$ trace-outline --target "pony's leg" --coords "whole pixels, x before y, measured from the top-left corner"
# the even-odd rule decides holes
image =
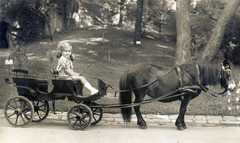
[[[147,126],[145,120],[144,120],[140,111],[140,106],[135,106],[134,108],[137,118],[137,125],[139,125],[142,129],[146,129]],[[145,91],[139,90],[141,91],[135,91],[134,93],[136,97],[135,96],[135,100],[134,103],[138,103],[142,102],[142,101],[145,96]]]
[[[191,98],[189,97],[191,96],[185,96],[185,98],[181,101],[180,112],[179,110],[179,115],[175,123],[175,126],[176,124],[178,130],[182,130],[187,128],[186,123],[185,125],[184,117],[186,112],[187,106]]]

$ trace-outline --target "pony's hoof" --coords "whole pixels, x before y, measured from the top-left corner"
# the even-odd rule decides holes
[[[144,122],[137,122],[137,125],[139,125],[141,129],[146,129],[147,127],[146,123]]]
[[[176,128],[181,131],[184,130],[184,127],[180,126]]]
[[[146,129],[148,127],[145,125],[140,126],[141,129]]]

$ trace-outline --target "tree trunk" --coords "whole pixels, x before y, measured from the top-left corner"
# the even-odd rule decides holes
[[[134,44],[134,46],[141,46],[141,37],[140,39],[141,33],[141,25],[142,21],[143,9],[143,0],[138,0],[137,3],[136,17],[135,28]]]
[[[160,23],[158,27],[158,29],[159,27],[158,32],[162,32],[162,29],[164,17],[164,13],[162,13],[160,17],[161,17],[160,20],[160,22],[158,23]],[[165,8],[164,10],[165,6],[165,0],[163,0],[162,3],[162,11],[165,11]]]
[[[240,0],[230,0],[226,2],[228,3],[227,4],[222,12],[221,16],[219,17],[215,26],[213,30],[213,33],[208,43],[205,47],[201,55],[200,60],[203,61],[213,61],[215,56],[221,45],[224,34],[225,29],[232,17],[236,11],[240,4]]]
[[[48,14],[45,14],[44,18],[45,16],[45,21],[48,28],[50,37],[50,41],[54,40],[53,39],[53,35],[51,29],[50,22],[50,18]]]
[[[177,38],[177,42],[176,46],[177,48],[176,53],[176,57],[175,55],[176,60],[175,62],[181,65],[181,64],[186,63],[190,60],[191,57],[189,49],[191,48],[191,31],[190,12],[190,0],[177,0],[176,3],[176,20]]]
[[[121,0],[121,2],[119,2],[120,9],[120,13],[119,20],[118,27],[121,27],[123,22],[123,14],[124,4],[125,0]]]

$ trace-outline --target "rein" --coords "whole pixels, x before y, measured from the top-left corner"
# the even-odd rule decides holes
[[[154,101],[162,100],[175,97],[180,96],[184,94],[187,94],[187,92],[178,94],[175,94],[180,90],[178,89],[176,90],[175,90],[169,93],[159,97],[147,100],[143,100],[143,101],[138,103],[122,104],[109,104],[93,105],[89,105],[89,107],[94,108],[127,108],[131,107],[140,106],[140,105],[150,103]],[[129,91],[131,91],[130,89]]]

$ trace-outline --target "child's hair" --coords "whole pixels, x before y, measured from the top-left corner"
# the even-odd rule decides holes
[[[57,47],[58,50],[60,50],[60,52],[57,56],[57,58],[59,58],[63,55],[62,54],[61,52],[66,48],[69,47],[73,48],[72,47],[69,43],[65,42],[66,43],[59,43]],[[70,55],[70,60],[73,61],[73,57],[74,56]]]

